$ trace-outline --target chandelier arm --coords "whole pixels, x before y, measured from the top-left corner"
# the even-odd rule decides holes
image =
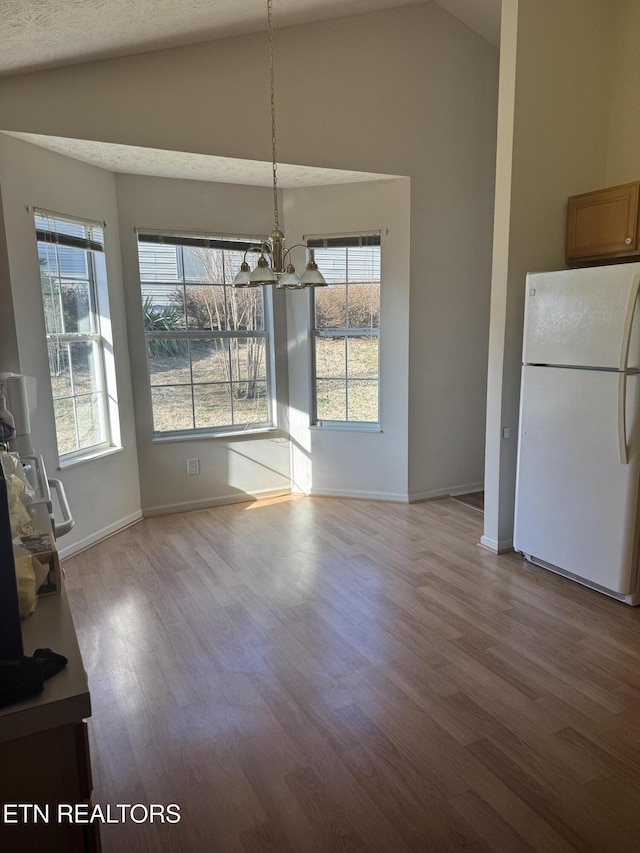
[[[306,249],[307,248],[305,244],[294,244],[294,245],[287,249],[284,254],[283,259],[283,263],[286,263],[287,257],[289,254],[293,249],[301,247]]]
[[[243,258],[243,262],[246,262],[247,254],[253,252],[260,252],[264,254],[266,249],[266,253],[270,255],[271,249],[269,244],[266,240],[264,243],[249,246],[245,251]]]

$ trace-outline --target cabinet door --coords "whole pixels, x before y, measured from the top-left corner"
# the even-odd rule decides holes
[[[639,183],[631,183],[569,198],[568,205],[567,236],[567,262],[581,259],[594,259],[618,256],[632,255],[638,253],[638,217]]]

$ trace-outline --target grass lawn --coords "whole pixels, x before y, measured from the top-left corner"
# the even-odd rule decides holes
[[[378,338],[365,336],[362,337],[319,337],[315,339],[316,382],[316,398],[317,416],[319,420],[345,420],[357,422],[378,422]]]
[[[232,425],[248,425],[268,422],[268,412],[264,342],[260,339],[234,341],[230,352],[228,340],[190,342],[190,348],[172,354],[164,352],[149,354],[154,430],[160,432]],[[315,339],[317,414],[319,420],[342,420],[372,422],[378,421],[378,338],[364,336],[355,338],[331,337]],[[104,441],[99,431],[99,400],[91,378],[90,357],[86,344],[75,345],[70,357],[73,362],[73,387],[69,366],[61,364],[51,378],[54,398],[76,393],[76,399],[59,399],[54,402],[59,453],[63,454]],[[194,385],[193,399],[191,393],[191,381]]]

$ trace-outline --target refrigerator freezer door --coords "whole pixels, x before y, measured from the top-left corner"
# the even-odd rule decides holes
[[[618,439],[618,396],[621,385],[618,374],[599,371],[523,366],[514,541],[515,549],[618,594],[627,595],[635,591],[637,584],[637,519],[640,466],[639,437],[640,376],[630,376],[627,383],[628,464],[621,464]]]
[[[547,273],[534,273],[527,276],[523,358],[524,364],[552,364],[623,369],[626,345],[625,335],[633,313],[640,276],[640,263],[633,263]],[[632,328],[628,367],[640,369],[640,311],[636,311],[635,321]]]

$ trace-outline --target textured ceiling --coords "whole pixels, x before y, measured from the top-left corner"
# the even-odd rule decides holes
[[[114,172],[152,176],[262,186],[272,186],[272,167],[270,162],[243,160],[176,151],[172,151],[25,133],[6,133],[11,136]],[[278,163],[278,184],[283,188],[325,185],[389,179],[397,176],[340,170],[307,167]]]
[[[38,69],[142,52],[259,31],[266,28],[266,0],[130,0],[0,0],[0,75],[9,75]],[[433,0],[274,0],[274,26],[280,27],[334,18],[393,7],[431,2]],[[493,43],[498,44],[501,0],[434,0],[441,6]]]
[[[266,28],[266,0],[137,0],[0,0],[0,74],[15,73],[96,59],[130,54],[259,31]],[[430,1],[426,0],[274,0],[274,26],[278,27],[329,19],[369,11]]]

